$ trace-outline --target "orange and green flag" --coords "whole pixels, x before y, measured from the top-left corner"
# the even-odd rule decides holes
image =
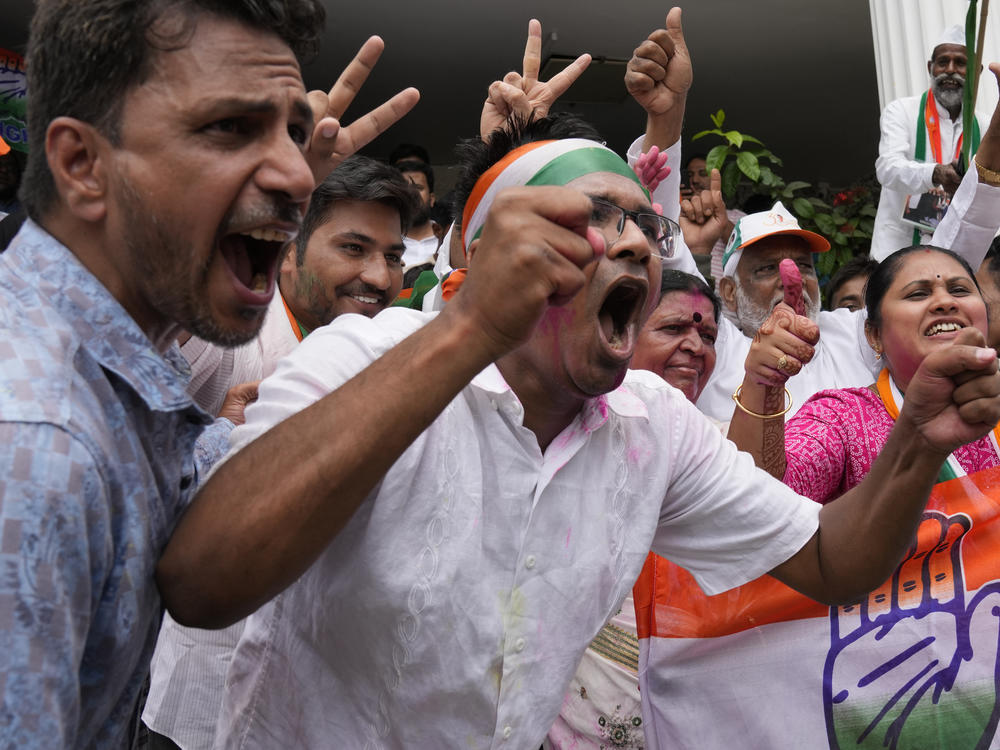
[[[688,572],[652,554],[634,590],[640,647],[640,687],[648,748],[663,748],[991,748],[1000,746],[997,729],[1000,712],[1000,467],[936,485],[910,551],[891,578],[861,601],[842,607],[823,607],[767,576],[717,596],[705,596]]]

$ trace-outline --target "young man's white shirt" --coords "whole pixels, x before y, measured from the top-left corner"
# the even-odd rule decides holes
[[[250,617],[230,668],[215,747],[252,749],[283,746],[406,747],[538,747],[552,723],[583,650],[630,590],[651,547],[688,568],[708,591],[719,592],[764,573],[796,552],[816,530],[818,508],[754,467],[680,393],[651,373],[631,372],[618,390],[586,402],[577,418],[541,453],[534,434],[522,425],[523,408],[493,364],[476,377],[402,455],[312,567],[295,584]],[[308,337],[261,386],[259,401],[247,409],[247,423],[232,437],[235,450],[340,385],[431,318],[430,314],[396,308],[369,319],[346,314]]]

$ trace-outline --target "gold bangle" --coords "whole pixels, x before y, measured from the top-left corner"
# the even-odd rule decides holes
[[[1000,171],[996,171],[981,165],[975,157],[973,157],[973,163],[975,164],[980,180],[986,184],[992,186],[1000,186]]]
[[[742,386],[741,384],[732,395],[732,399],[740,410],[753,417],[763,419],[770,419],[784,416],[792,408],[793,400],[787,388],[784,388],[784,392],[788,399],[788,403],[785,409],[779,412],[772,414],[759,414],[746,408],[739,400],[742,392]]]

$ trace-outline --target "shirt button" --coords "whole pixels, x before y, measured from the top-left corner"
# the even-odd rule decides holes
[[[509,739],[512,733],[512,729],[509,725],[504,728],[503,733],[503,739],[505,740]]]
[[[535,555],[529,555],[525,560],[525,567],[530,570],[534,568],[536,561]]]
[[[515,650],[518,652],[522,652],[526,646],[524,638],[518,638],[515,643]]]

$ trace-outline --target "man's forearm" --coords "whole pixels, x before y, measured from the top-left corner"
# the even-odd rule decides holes
[[[794,561],[795,557],[772,572],[789,585],[818,600],[833,604],[855,601],[888,579],[911,544],[929,495],[946,456],[928,448],[897,423],[869,473],[860,484],[823,508],[820,515],[820,529],[802,551],[816,567],[821,585],[819,589],[812,589],[794,574],[786,577],[784,568]]]
[[[332,393],[271,429],[226,462],[201,490],[175,532],[158,565],[157,578],[166,606],[180,624],[219,628],[245,616],[298,579],[345,524],[399,456],[461,390],[495,356],[461,317],[441,314]]]

